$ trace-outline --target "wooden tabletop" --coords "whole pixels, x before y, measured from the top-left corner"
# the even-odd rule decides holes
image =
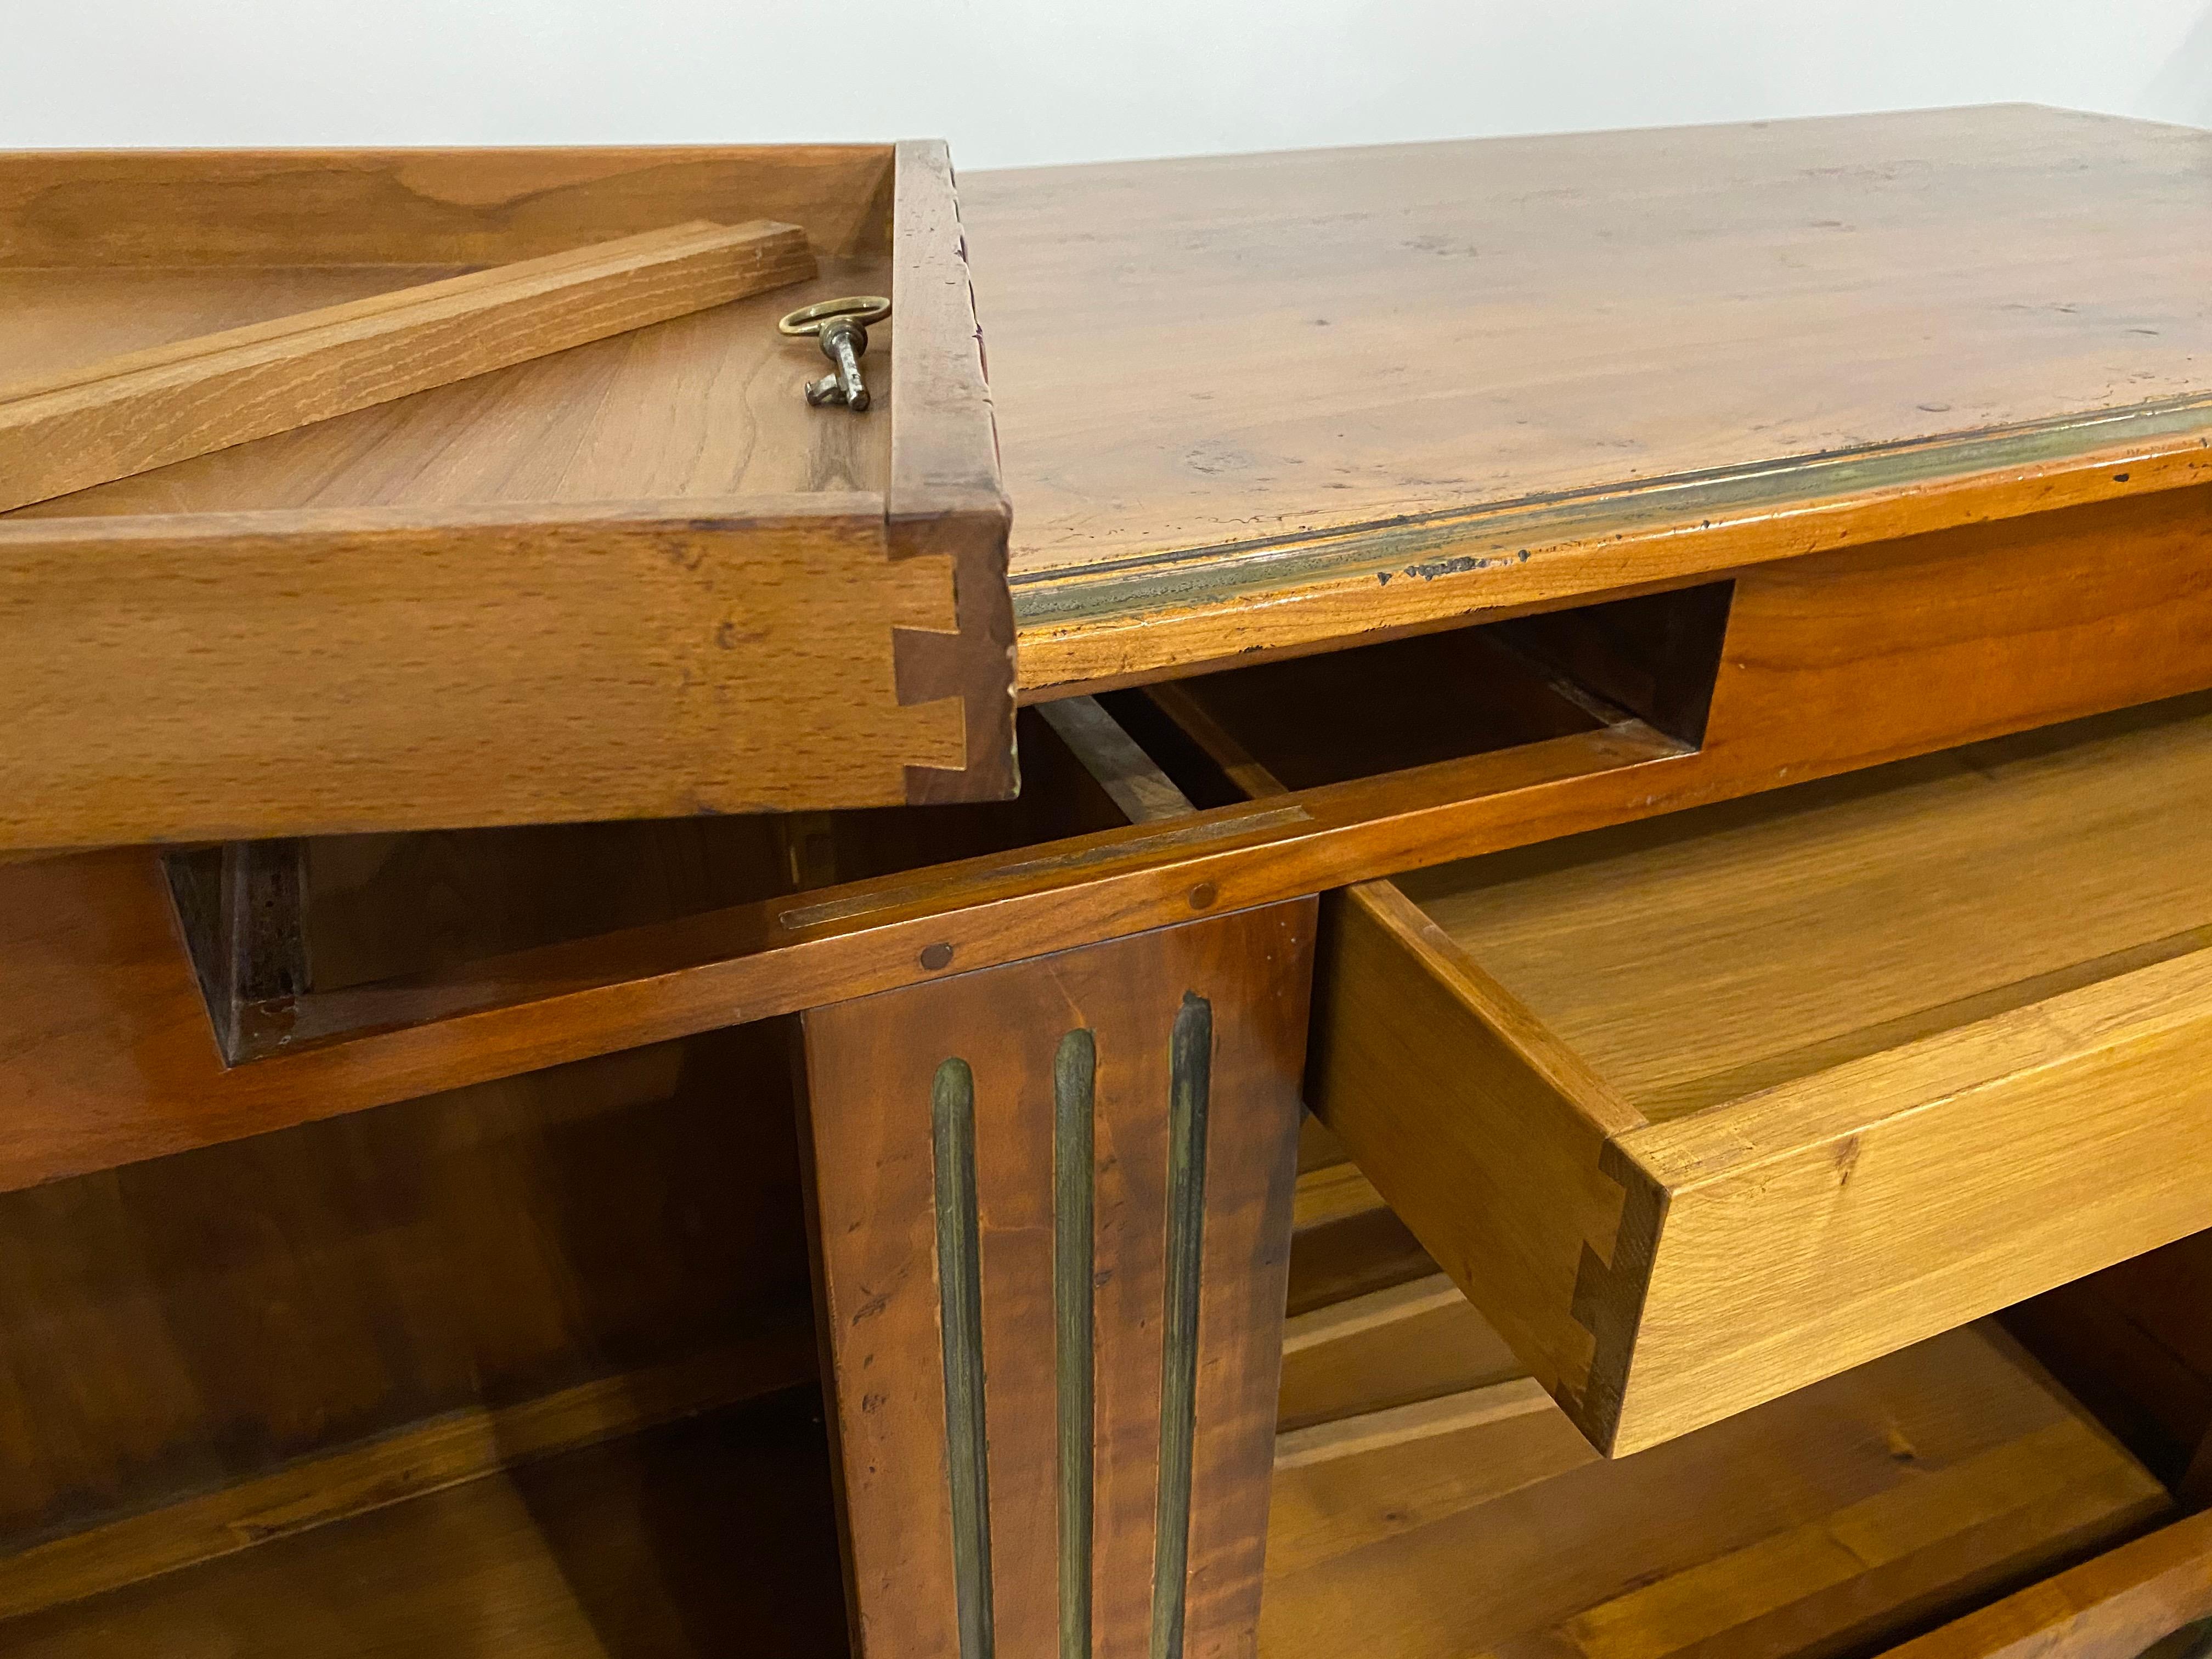
[[[2212,471],[2212,133],[2042,108],[2006,107],[966,174],[960,185],[1014,517],[1012,562],[1026,696],[1165,677],[1258,651],[1297,650],[1651,584],[1834,545],[2197,481]]]

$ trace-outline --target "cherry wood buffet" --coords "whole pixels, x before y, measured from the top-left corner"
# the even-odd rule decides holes
[[[275,823],[0,864],[0,1655],[865,1654],[866,1659],[1217,1656],[2114,1655],[2182,1650],[2212,1610],[2212,891],[2203,880],[2212,807],[2212,136],[2055,112],[2005,109],[985,176],[960,187],[997,407],[1020,680],[1020,795],[946,805],[934,784],[778,812],[668,817],[665,803]],[[202,514],[356,512],[404,489],[368,410],[0,517],[0,556],[24,573],[247,536]],[[750,161],[569,154],[313,161],[428,234],[527,238]],[[919,372],[949,313],[890,343],[896,426],[865,478],[935,480],[918,518],[871,497],[872,534],[956,558],[1005,502],[972,465],[981,382]],[[175,159],[79,159],[71,190],[0,198],[13,272],[145,262],[82,228]],[[794,151],[821,211],[873,180],[836,228],[789,194],[750,208],[875,258],[905,151]],[[763,418],[796,467],[884,442],[839,410]],[[285,292],[323,302],[392,250],[371,221]],[[130,343],[157,345],[209,323],[191,283]],[[281,263],[245,211],[211,262]],[[510,517],[550,498],[519,475],[493,492]],[[38,796],[16,792],[12,844],[34,847]],[[251,198],[283,161],[224,161]],[[681,360],[686,319],[640,335]]]

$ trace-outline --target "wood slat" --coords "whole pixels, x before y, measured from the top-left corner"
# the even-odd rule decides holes
[[[886,564],[881,503],[866,497],[815,496],[558,507],[0,522],[0,705],[24,714],[6,763],[0,845],[197,840],[904,801],[909,765],[961,765],[967,750],[960,702],[900,702],[893,631],[954,624],[949,562],[925,556]]]
[[[1531,1378],[1522,1377],[1474,1389],[1382,1409],[1282,1433],[1276,1443],[1275,1468],[1279,1471],[1305,1468],[1356,1457],[1535,1413],[1552,1413],[1557,1411],[1546,1391]]]
[[[1001,479],[997,432],[950,152],[942,141],[902,141],[895,149],[893,298],[898,333],[888,367],[892,416],[889,480],[884,495],[889,550],[894,560],[945,559],[952,568],[957,634],[908,624],[898,635],[897,684],[902,704],[957,698],[963,712],[965,758],[952,767],[920,756],[909,768],[908,799],[917,802],[993,798],[1014,793],[1014,623],[1006,573],[1012,507]]]
[[[1435,1273],[1295,1315],[1286,1323],[1279,1423],[1286,1431],[1502,1382],[1526,1375],[1526,1367],[1447,1276]],[[1304,1237],[1293,1245],[1293,1281],[1314,1270],[1298,1259],[1311,1247]]]

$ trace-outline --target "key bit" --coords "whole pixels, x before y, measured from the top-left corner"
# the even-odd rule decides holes
[[[787,313],[778,324],[779,331],[788,337],[814,337],[822,352],[833,366],[833,373],[808,382],[804,392],[810,406],[842,405],[860,412],[870,407],[870,395],[860,372],[860,360],[868,346],[867,326],[890,315],[890,300],[865,295],[822,301]]]

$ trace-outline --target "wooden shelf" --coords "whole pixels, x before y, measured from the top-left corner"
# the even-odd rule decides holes
[[[1603,1462],[1531,1379],[1508,1376],[1503,1345],[1465,1304],[1455,1313],[1388,1291],[1292,1320],[1271,1522],[1261,1648],[1264,1659],[1510,1656],[1514,1659],[1656,1659],[1692,1654],[1760,1659],[1869,1651],[1898,1641],[2142,1530],[2171,1509],[2165,1490],[1993,1325],[1960,1329],[1628,1460]],[[1433,1392],[1450,1373],[1488,1356],[1492,1380],[1453,1393]]]
[[[227,1659],[687,1659],[745,1651],[791,1659],[842,1659],[848,1651],[829,1462],[816,1391],[810,1388],[495,1474],[88,1599],[0,1623],[0,1650],[13,1659],[138,1659],[149,1654],[222,1655]]]

